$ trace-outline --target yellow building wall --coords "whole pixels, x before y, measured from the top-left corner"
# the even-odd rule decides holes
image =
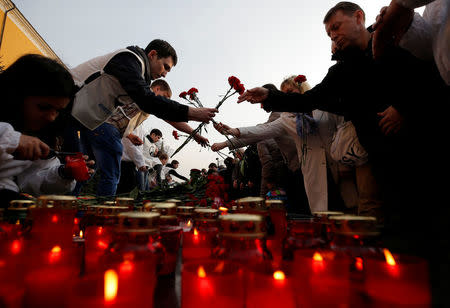
[[[11,64],[18,58],[23,55],[28,53],[43,54],[35,45],[22,31],[8,16],[5,25],[3,36],[0,52],[0,59],[1,65],[5,68]],[[5,13],[0,9],[0,28],[4,18]]]

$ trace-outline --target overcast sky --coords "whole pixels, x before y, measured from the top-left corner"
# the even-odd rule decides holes
[[[178,63],[166,77],[173,91],[173,99],[180,101],[177,94],[195,86],[204,106],[213,107],[228,88],[227,78],[232,75],[238,77],[247,88],[273,83],[278,87],[283,79],[290,75],[305,74],[311,86],[320,82],[331,65],[330,39],[326,35],[322,21],[325,13],[339,1],[271,0],[164,0],[160,1],[140,0],[117,1],[111,0],[15,0],[14,3],[56,53],[69,68],[95,57],[131,45],[137,45],[143,48],[152,40],[158,38],[166,40],[177,50]],[[216,119],[235,127],[255,125],[266,121],[269,115],[257,106],[246,103],[236,105],[236,97],[232,97],[223,104]],[[180,172],[188,177],[190,168],[205,168],[218,157],[214,152],[203,148],[192,142],[173,158],[180,161]],[[145,126],[160,128],[163,132],[164,142],[175,150],[183,141],[172,138],[172,127],[152,115]],[[389,4],[391,0],[361,0],[356,2],[366,11],[366,27],[373,22],[381,7]],[[211,143],[226,140],[208,124],[208,137]],[[190,122],[191,127],[196,127],[199,122]]]

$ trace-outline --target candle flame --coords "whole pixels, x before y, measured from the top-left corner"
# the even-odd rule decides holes
[[[80,138],[80,131],[77,131],[77,134],[79,140]]]
[[[103,229],[101,226],[97,228],[97,234],[100,235],[103,233]]]
[[[115,270],[110,269],[105,272],[104,277],[104,299],[109,302],[114,300],[117,296],[118,288],[118,276]]]
[[[49,259],[50,263],[52,263],[58,261],[60,259],[61,253],[62,250],[60,246],[54,246],[51,250],[49,255]]]
[[[191,220],[188,220],[187,225],[189,227],[191,227],[192,223]]]
[[[195,236],[198,236],[198,232],[196,228],[194,228],[194,232],[193,230]]]
[[[51,249],[51,253],[52,253],[56,254],[61,252],[61,247],[59,246],[55,246]]]
[[[273,274],[273,278],[276,280],[283,280],[285,279],[285,275],[283,271],[277,270],[279,271],[275,271]]]
[[[355,268],[360,271],[364,270],[363,269],[363,259],[360,257],[356,257],[355,260]]]
[[[14,240],[12,243],[11,248],[11,252],[14,254],[18,254],[21,250],[21,244],[19,240]]]
[[[219,206],[219,210],[225,212],[229,211],[228,210],[228,208],[224,207],[221,206],[220,208]]]
[[[313,256],[313,260],[316,261],[321,261],[319,262],[323,261],[323,257],[322,256],[319,252],[315,252]]]
[[[383,249],[383,251],[387,264],[391,266],[395,266],[396,264],[396,262],[393,256],[389,250],[387,249]]]
[[[98,240],[97,242],[97,246],[102,249],[106,249],[108,247],[107,243],[103,242],[105,241]]]
[[[83,234],[84,235],[82,230],[80,230],[79,235],[80,238],[83,238]]]
[[[17,220],[15,224],[18,225],[20,225],[20,220]]]
[[[51,219],[51,220],[53,223],[57,223],[58,221],[58,216],[57,215],[53,215]]]
[[[125,260],[125,261],[121,263],[119,269],[121,273],[128,273],[132,271],[133,269],[133,263],[131,261],[127,260]]]
[[[206,276],[206,273],[203,267],[204,266],[199,266],[198,270],[197,271],[198,277],[203,278],[207,277]]]

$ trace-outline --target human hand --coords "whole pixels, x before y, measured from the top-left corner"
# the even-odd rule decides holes
[[[414,15],[414,10],[409,8],[403,7],[394,0],[392,0],[388,7],[384,7],[380,10],[380,14],[376,17],[376,21],[372,26],[374,30],[372,48],[374,58],[376,59],[380,57],[384,54],[386,47],[390,44],[398,45],[401,39],[410,26]]]
[[[142,166],[138,168],[138,170],[144,172],[148,171],[148,167],[146,166]]]
[[[211,146],[211,150],[214,151],[219,151],[224,148],[226,147],[226,142],[222,142],[220,143],[215,143]]]
[[[96,162],[93,160],[89,160],[89,155],[82,155],[80,152],[78,155],[70,156],[66,156],[65,161],[67,162],[64,166],[63,171],[64,177],[68,178],[72,178],[78,181],[84,181],[88,180],[95,171],[92,167]]]
[[[144,143],[143,140],[136,135],[130,133],[128,136],[126,136],[131,142],[134,145],[138,146],[143,144]]]
[[[195,136],[193,137],[195,141],[203,147],[205,147],[209,144],[209,140],[208,139],[204,137],[199,134],[195,134],[197,135],[193,135]]]
[[[19,144],[15,151],[11,154],[17,159],[22,160],[36,160],[41,158],[45,158],[48,156],[50,149],[48,145],[43,142],[38,138],[22,134],[20,137]]]
[[[153,153],[153,156],[157,157],[159,151],[158,147],[157,149],[156,147]]]
[[[235,128],[232,128],[225,124],[221,123],[214,123],[214,128],[220,133],[224,135],[231,135],[235,137],[239,137],[240,133],[239,129]]]
[[[241,95],[238,98],[237,104],[238,103],[240,103],[244,101],[248,101],[253,104],[256,103],[260,103],[267,99],[269,92],[269,90],[265,88],[261,87],[257,87],[246,91]]]
[[[188,119],[191,120],[201,122],[209,123],[210,120],[214,117],[216,112],[218,112],[218,110],[214,108],[201,108],[189,107],[188,115]]]
[[[404,121],[404,117],[392,106],[390,106],[384,111],[376,114],[383,118],[378,122],[382,132],[386,135],[397,134],[403,126]]]

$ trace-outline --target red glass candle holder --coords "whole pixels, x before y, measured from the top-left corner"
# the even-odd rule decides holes
[[[245,302],[244,295],[244,276],[243,271],[239,265],[221,260],[198,260],[187,262],[182,266],[182,294],[181,299],[183,308],[208,308],[213,307],[217,308],[244,307]]]
[[[351,301],[351,292],[349,275],[351,260],[330,250],[298,250],[294,252],[294,272],[296,303],[301,307],[325,307],[348,306]]]
[[[266,240],[266,225],[263,216],[250,214],[228,214],[220,217],[219,239],[219,246],[215,249],[213,257],[233,261],[249,267],[260,265],[272,260],[272,253],[267,249]]]
[[[217,247],[218,243],[217,235],[218,235],[218,227],[206,227],[204,228],[194,228],[187,232],[183,232],[182,249],[182,258],[183,262],[190,261],[196,259],[206,259],[211,257],[214,248]]]
[[[114,226],[110,225],[101,226],[97,225],[93,225],[85,228],[85,243],[84,266],[84,271],[87,273],[95,272],[100,266],[100,259],[107,249],[112,241],[113,230]]]
[[[366,292],[376,307],[431,307],[431,299],[428,270],[428,265],[426,260],[413,256],[394,254],[391,260],[389,254],[387,258],[366,258],[365,260],[366,285],[365,283]]]
[[[162,267],[158,272],[159,275],[166,275],[173,274],[175,271],[181,242],[182,228],[178,226],[164,225],[160,227],[160,231],[161,243],[164,247],[165,254],[164,255],[164,259]]]
[[[301,249],[305,249],[318,248],[323,247],[326,243],[321,236],[321,232],[322,224],[313,218],[299,217],[288,221],[288,233],[283,243],[283,259],[292,261],[294,257],[294,251]]]
[[[87,167],[85,159],[83,157],[83,153],[77,153],[76,155],[68,156],[67,155],[65,159],[66,163],[66,168],[70,170],[74,179],[78,181],[86,181],[90,178],[89,171],[88,167]]]
[[[86,308],[107,307],[114,308],[139,307],[152,308],[154,293],[156,282],[156,261],[153,257],[149,260],[139,261],[126,260],[104,271],[100,271],[96,273],[77,278],[71,291],[67,299],[66,308],[77,308],[81,307]]]
[[[293,285],[293,274],[291,268],[286,266],[283,264],[278,268],[274,268],[271,264],[267,264],[260,267],[246,272],[245,287],[246,285],[246,303],[245,307],[250,308],[276,307],[291,308],[297,307],[295,301]]]
[[[6,307],[19,308],[23,307],[23,297],[25,289],[23,282],[23,278],[25,274],[25,266],[28,254],[25,247],[25,240],[22,238],[14,238],[12,239],[4,239],[0,240],[0,303]]]

